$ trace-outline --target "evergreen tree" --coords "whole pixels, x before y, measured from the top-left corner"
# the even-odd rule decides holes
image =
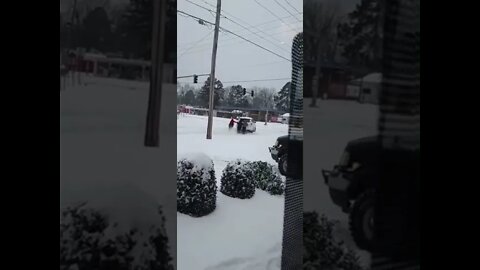
[[[82,42],[83,46],[85,46],[87,50],[94,49],[104,52],[111,51],[111,28],[109,19],[107,13],[103,7],[98,7],[88,13],[83,22],[83,35]]]
[[[197,101],[198,101],[200,106],[207,108],[209,107],[209,98],[210,82],[210,78],[209,76],[200,90],[197,97]],[[223,84],[217,79],[215,79],[214,84],[214,107],[219,105],[224,95],[224,91]]]
[[[124,19],[121,26],[121,35],[125,44],[126,50],[137,57],[147,59],[151,59],[151,54],[153,22],[153,0],[130,0],[130,4],[124,16]],[[166,31],[165,34],[165,56],[164,58],[165,62],[173,63],[176,62],[176,0],[167,0],[167,8],[165,22]]]
[[[287,82],[282,88],[276,96],[275,94],[275,105],[276,109],[281,111],[283,112],[287,112],[289,111],[290,99],[290,92],[291,82]]]
[[[195,95],[193,91],[194,90],[188,90],[185,94],[183,99],[183,103],[187,105],[194,105],[195,103]]]
[[[245,96],[244,93],[243,89],[245,88],[240,85],[237,85],[230,87],[226,100],[226,105],[232,106],[235,107],[245,108],[249,107],[250,103],[250,101],[248,97],[249,93],[248,92]]]
[[[349,64],[355,66],[366,67],[375,71],[381,71],[381,63],[382,33],[381,8],[379,0],[362,0],[358,5],[357,3],[355,10],[348,15],[348,22],[339,24],[338,29],[339,45],[344,48],[342,55],[349,60]]]

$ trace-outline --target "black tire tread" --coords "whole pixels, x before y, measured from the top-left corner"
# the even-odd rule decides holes
[[[373,189],[369,189],[364,192],[356,199],[349,216],[349,227],[352,237],[359,248],[369,251],[372,251],[374,247],[372,241],[368,241],[365,237],[362,231],[357,224],[360,220],[361,221],[360,217],[362,216],[362,209],[365,203],[369,203],[368,200],[374,200],[375,192]]]

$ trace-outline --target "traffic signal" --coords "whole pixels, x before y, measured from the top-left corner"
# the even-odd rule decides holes
[[[246,95],[246,88],[243,88],[243,95]]]
[[[251,91],[251,96],[254,97],[254,90]]]
[[[198,82],[198,76],[197,75],[193,75],[193,82],[196,83]]]

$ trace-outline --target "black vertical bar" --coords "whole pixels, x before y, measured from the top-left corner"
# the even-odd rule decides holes
[[[150,90],[148,104],[146,125],[145,140],[144,145],[151,147],[159,147],[159,129],[160,123],[161,103],[163,72],[164,40],[165,27],[166,1],[160,0],[153,0],[153,21],[152,44],[152,51],[150,83]]]
[[[289,174],[293,171],[293,177],[288,176],[286,180],[285,201],[284,217],[282,251],[282,257],[281,270],[302,269],[303,257],[303,181],[302,177],[303,169],[303,33],[299,33],[294,39],[292,49],[292,78],[290,94],[289,140],[287,165]]]
[[[379,269],[403,269],[407,267],[419,267],[420,245],[420,113],[420,58],[416,33],[420,31],[419,20],[419,0],[386,0],[384,8],[383,78],[380,102],[379,139],[383,149],[380,158],[380,175],[377,190],[375,209],[375,227],[376,247],[372,257],[372,270]]]

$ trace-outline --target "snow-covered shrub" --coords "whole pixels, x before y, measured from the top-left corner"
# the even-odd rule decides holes
[[[233,198],[248,199],[253,197],[255,193],[255,183],[253,177],[253,172],[252,167],[250,163],[239,159],[229,162],[223,171],[221,178],[221,187],[220,191],[224,194]]]
[[[216,194],[217,190],[215,174],[213,161],[207,156],[203,154],[193,154],[188,157],[180,159],[177,164],[177,211],[194,217],[199,217],[207,215],[214,211],[216,207]]]
[[[305,212],[303,215],[303,240],[304,246],[303,269],[313,270],[314,269],[329,269],[334,270],[338,269],[347,270],[362,270],[358,257],[353,250],[346,248],[343,243],[335,240],[333,234],[335,223],[328,220],[323,214],[319,221],[317,212]]]
[[[275,173],[272,176],[272,177],[268,183],[266,189],[266,191],[272,195],[283,195],[285,191],[285,184],[281,176],[276,171],[272,171]]]
[[[122,226],[116,221],[111,221],[108,215],[87,205],[87,203],[83,203],[76,206],[71,206],[61,210],[60,231],[60,269],[69,270],[73,269],[80,270],[96,269],[101,270],[116,269],[127,270],[166,269],[173,270],[171,263],[171,258],[168,251],[168,240],[164,226],[165,221],[160,207],[158,209],[159,223],[152,224],[148,232],[132,227],[127,230],[117,229]]]
[[[285,190],[285,184],[282,178],[272,165],[262,161],[251,162],[252,172],[256,187],[263,190],[268,192],[273,195],[283,195]]]

